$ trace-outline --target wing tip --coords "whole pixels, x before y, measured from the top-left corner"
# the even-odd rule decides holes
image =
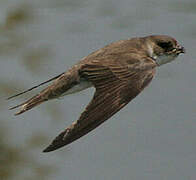
[[[50,146],[49,146],[45,148],[42,152],[45,153],[53,151]]]
[[[45,152],[43,153],[54,151],[62,147],[68,145],[66,144],[72,143],[66,140],[68,139],[65,139],[65,135],[67,132],[67,128],[66,130],[59,134],[52,142],[49,146],[45,148],[42,152]]]
[[[54,142],[52,142],[49,146],[45,148],[42,152],[45,153],[54,151],[66,145],[67,144],[63,145],[65,144],[54,144]]]

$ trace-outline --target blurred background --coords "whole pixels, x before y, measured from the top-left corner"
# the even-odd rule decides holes
[[[196,98],[195,94],[196,90],[196,4],[195,0],[149,0],[145,1],[129,0],[82,0],[78,1],[70,0],[28,0],[0,0],[0,142],[0,180],[32,180],[36,179],[59,180],[99,180],[103,179],[112,180],[172,180],[196,180]],[[174,37],[186,48],[187,53],[178,57],[176,61],[158,68],[156,76],[148,88],[126,107],[97,129],[70,145],[50,153],[42,153],[42,151],[51,141],[55,137],[70,124],[77,119],[93,95],[93,89],[89,89],[80,93],[57,100],[51,101],[27,112],[20,116],[15,117],[14,112],[7,109],[40,91],[43,87],[10,101],[6,101],[6,97],[27,89],[63,72],[73,65],[81,58],[111,42],[122,39],[126,39],[137,36],[145,36],[152,34],[166,34]]]

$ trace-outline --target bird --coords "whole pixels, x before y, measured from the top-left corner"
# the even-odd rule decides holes
[[[120,40],[112,43],[90,54],[82,59],[65,72],[49,80],[20,93],[19,93],[8,98],[8,100],[25,93],[46,83],[53,81],[49,86],[44,89],[39,93],[26,101],[25,102],[11,108],[9,109],[21,108],[15,115],[21,114],[44,102],[70,94],[76,93],[83,90],[92,87],[96,88],[92,99],[80,116],[78,120],[74,122],[57,136],[48,147],[46,147],[42,152],[48,152],[56,150],[75,141],[88,133],[103,123],[125,106],[133,99],[150,83],[154,76],[157,67],[172,61],[180,54],[185,52],[185,48],[179,44],[175,38],[167,35],[148,35],[150,36],[136,37],[125,40]]]

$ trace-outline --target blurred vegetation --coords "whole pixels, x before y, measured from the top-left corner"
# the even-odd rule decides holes
[[[5,22],[5,28],[8,29],[12,29],[21,24],[23,24],[27,22],[32,20],[33,18],[32,12],[31,11],[31,7],[29,5],[25,4],[20,4],[20,6],[14,8],[8,11]]]
[[[32,22],[33,16],[30,6],[29,6],[21,4],[20,5],[12,9],[8,9],[5,17],[4,24],[3,22],[0,26],[0,55],[10,55],[10,53],[12,54],[17,53],[20,49],[25,47],[28,41],[25,36],[23,32],[18,31],[17,28],[19,28],[26,24],[28,22]]]
[[[45,162],[41,162],[39,158],[33,156],[35,150],[39,148],[39,154],[42,146],[48,142],[47,135],[39,132],[35,132],[24,142],[21,148],[17,143],[17,142],[13,145],[10,140],[12,139],[12,133],[10,123],[10,119],[6,120],[2,120],[7,116],[5,114],[1,114],[1,118],[0,120],[1,124],[0,129],[0,180],[29,180],[42,179],[40,180],[48,179],[50,175],[57,172],[57,168],[55,164],[49,165]],[[47,45],[39,46],[35,47],[31,44],[34,40],[35,34],[24,33],[24,27],[29,24],[36,23],[32,20],[34,20],[33,8],[29,5],[25,4],[18,4],[17,6],[13,6],[7,9],[5,18],[4,23],[0,23],[0,56],[5,56],[10,57],[7,59],[17,60],[16,56],[22,64],[28,71],[36,74],[44,70],[40,67],[44,67],[43,63],[47,63],[52,51]],[[6,100],[5,100],[8,95],[14,94],[25,89],[24,85],[22,81],[15,81],[15,77],[10,78],[1,77],[0,82],[0,107],[1,111],[8,108]],[[48,111],[54,114],[54,110],[49,108]],[[5,58],[1,58],[2,64],[5,62]],[[28,92],[28,96],[32,94]]]
[[[48,176],[52,173],[54,173],[55,167],[55,166],[40,163],[37,159],[33,157],[31,153],[32,149],[37,147],[47,139],[43,134],[37,134],[31,138],[30,142],[29,140],[30,146],[27,145],[25,149],[21,150],[19,147],[15,147],[10,144],[8,139],[10,138],[11,134],[8,128],[1,121],[0,134],[0,179],[3,180],[31,179],[33,180],[36,179],[47,179]]]
[[[23,58],[23,64],[27,69],[29,72],[38,73],[42,72],[43,70],[44,64],[48,63],[48,59],[50,59],[49,57],[53,56],[52,55],[51,50],[49,48],[43,47],[37,47],[39,48],[29,49],[24,53]]]
[[[24,46],[26,42],[26,40],[24,36],[10,31],[3,31],[3,29],[1,29],[0,32],[0,55],[10,55],[18,52],[19,49],[24,47]]]

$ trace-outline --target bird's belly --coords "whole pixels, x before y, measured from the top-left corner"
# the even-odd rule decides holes
[[[80,91],[84,90],[93,86],[92,83],[89,82],[85,80],[81,80],[80,83],[74,86],[61,95],[61,97],[66,95],[76,93]]]

